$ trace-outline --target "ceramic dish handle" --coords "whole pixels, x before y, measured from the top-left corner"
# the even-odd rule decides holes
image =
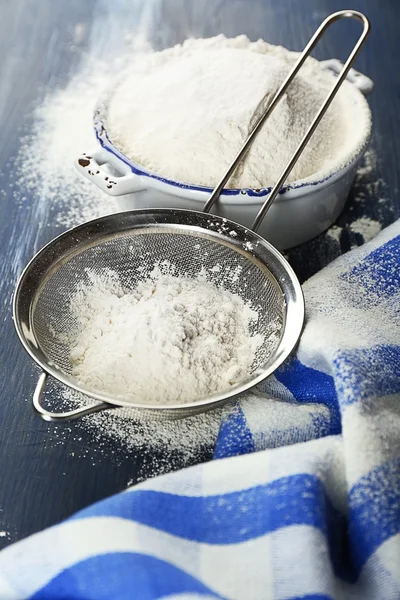
[[[56,422],[59,421],[67,421],[76,419],[92,413],[107,409],[116,408],[113,406],[106,403],[100,402],[90,406],[80,408],[65,412],[55,413],[47,411],[42,405],[42,400],[48,376],[47,372],[42,372],[39,378],[33,397],[33,405],[36,412],[40,415],[43,420]]]
[[[103,191],[112,196],[117,196],[140,191],[145,189],[142,178],[132,172],[129,166],[112,153],[101,147],[90,153],[84,153],[76,159],[75,165],[78,170],[95,184]],[[106,171],[102,166],[107,164],[111,165],[120,175],[114,175]]]
[[[368,77],[352,68],[347,75],[346,79],[357,87],[362,94],[367,95],[373,90],[374,84],[372,80]],[[332,71],[335,75],[339,75],[343,68],[343,63],[338,59],[328,59],[330,60],[321,61],[321,65],[326,69]]]

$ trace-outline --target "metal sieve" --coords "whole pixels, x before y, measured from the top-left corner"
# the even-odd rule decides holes
[[[251,132],[243,147],[205,205],[203,212],[168,209],[152,209],[118,213],[85,223],[60,235],[44,247],[25,268],[18,283],[14,299],[14,321],[20,340],[30,355],[43,370],[34,393],[33,404],[38,413],[46,420],[67,420],[114,406],[125,406],[136,410],[141,417],[145,412],[160,418],[175,418],[209,409],[242,393],[264,380],[288,357],[298,341],[304,321],[304,301],[300,285],[290,265],[275,248],[256,233],[258,227],[343,81],[369,31],[369,23],[363,15],[354,11],[341,11],[325,20],[310,41],[293,69]],[[185,404],[142,404],[139,396],[131,398],[113,396],[98,390],[85,387],[74,377],[66,334],[78,324],[70,309],[70,301],[83,284],[90,284],[90,275],[111,270],[117,273],[124,288],[133,290],[139,282],[147,279],[155,265],[166,261],[173,265],[177,276],[196,277],[203,268],[207,271],[208,280],[241,297],[258,312],[258,321],[252,325],[251,334],[261,334],[266,341],[257,352],[250,372],[247,378],[229,389]],[[313,121],[293,157],[261,209],[251,230],[221,217],[209,214],[221,191],[264,123],[328,25],[342,17],[355,17],[363,22],[364,30],[329,95]],[[61,413],[47,411],[42,401],[48,375],[97,402],[93,404]],[[278,336],[269,337],[271,322],[278,328]]]

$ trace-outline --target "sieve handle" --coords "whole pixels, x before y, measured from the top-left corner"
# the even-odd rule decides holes
[[[86,415],[106,409],[114,408],[111,405],[101,402],[88,407],[84,407],[65,412],[55,413],[47,411],[42,405],[43,396],[47,381],[48,375],[46,372],[42,372],[39,378],[33,397],[33,405],[35,410],[44,420],[53,422],[71,420],[82,417]]]
[[[228,169],[213,191],[203,208],[203,212],[208,213],[217,201],[225,185],[232,175],[241,161],[250,149],[252,144],[269,116],[281,99],[294,78],[319,40],[330,26],[338,20],[345,18],[353,18],[360,21],[363,25],[363,30],[339,75],[335,84],[317,113],[314,119],[295,152],[259,211],[252,226],[252,230],[256,233],[266,214],[288,177],[343,82],[347,76],[353,63],[356,58],[370,31],[370,23],[366,16],[360,12],[353,10],[342,10],[332,14],[323,21],[308,43],[294,66],[281,85],[271,102],[269,102],[238,153]]]
[[[130,167],[114,154],[101,146],[90,153],[85,153],[79,156],[75,161],[75,166],[78,170],[81,173],[96,185],[103,191],[112,196],[118,196],[145,190],[145,186],[141,177],[131,171]],[[120,175],[112,175],[102,167],[107,164],[111,165]]]

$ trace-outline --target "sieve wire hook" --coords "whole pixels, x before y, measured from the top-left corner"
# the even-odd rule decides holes
[[[258,230],[265,216],[302,153],[346,77],[352,65],[359,53],[370,31],[370,23],[367,17],[359,11],[351,10],[342,10],[332,14],[323,21],[306,46],[298,60],[257,122],[238,153],[224,175],[214,189],[204,206],[202,212],[208,213],[216,203],[225,185],[232,175],[240,162],[244,158],[267,119],[277,105],[309,55],[325,32],[334,22],[346,18],[353,18],[363,23],[363,30],[341,71],[334,86],[323,103],[300,143],[275,185],[270,192],[258,213],[251,228],[254,232]]]

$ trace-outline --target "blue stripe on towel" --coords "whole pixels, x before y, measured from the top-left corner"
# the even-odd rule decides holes
[[[119,516],[188,540],[208,544],[232,544],[244,542],[292,525],[306,525],[315,527],[327,534],[330,551],[335,570],[345,576],[345,572],[341,566],[345,555],[343,552],[347,526],[343,516],[336,511],[326,495],[321,481],[315,476],[307,474],[300,474],[282,478],[267,484],[236,492],[206,497],[184,496],[148,490],[141,490],[113,497],[77,514],[72,519],[103,516]],[[208,524],[205,529],[204,522]]]
[[[250,488],[246,490],[219,495],[202,497],[194,496],[184,496],[149,490],[141,490],[112,498],[80,512],[71,519],[94,516],[119,516],[188,540],[210,544],[231,544],[243,542],[287,526],[296,525],[309,525],[325,530],[325,506],[327,501],[322,484],[317,477],[307,474],[300,474],[282,478],[267,484]],[[204,527],[205,520],[209,526]]]
[[[209,598],[222,599],[222,596],[216,594],[201,582],[184,571],[166,562],[147,555],[132,553],[113,553],[93,557],[77,564],[63,571],[43,588],[32,596],[30,600],[109,600],[113,598],[120,600],[130,600],[134,598],[140,600],[155,600],[166,595],[191,594],[205,595]]]
[[[334,380],[331,376],[311,368],[305,366],[297,359],[293,359],[282,366],[275,374],[276,379],[287,388],[298,402],[309,403],[320,403],[325,405],[329,408],[331,415],[331,422],[330,431],[325,435],[341,433],[341,423],[340,414]]]
[[[326,498],[321,482],[317,477],[307,474],[300,474],[282,478],[267,484],[236,492],[212,496],[184,496],[149,490],[141,490],[112,498],[80,512],[73,519],[91,516],[119,516],[188,540],[210,544],[231,544],[243,542],[287,526],[296,525],[309,525],[325,530],[325,514],[320,510],[325,506]],[[203,527],[205,519],[208,524],[207,528]]]
[[[400,346],[394,345],[387,345],[353,350],[345,350],[339,353],[334,361],[334,369],[337,374],[337,388],[341,406],[350,405],[357,401],[361,401],[371,398],[375,398],[400,393]]]
[[[214,456],[215,459],[241,455],[253,452],[255,448],[253,437],[247,423],[246,419],[240,406],[236,404],[226,417],[222,420],[216,444]]]
[[[288,598],[287,600],[333,600],[331,596],[322,595],[318,594],[308,594],[306,595],[305,595],[293,597]]]
[[[399,500],[400,482],[400,459],[396,459],[373,470],[366,476],[361,478],[358,482],[350,491],[349,531],[353,556],[356,568],[360,570],[368,559],[382,543],[400,532],[400,504]]]
[[[369,293],[367,302],[371,305],[380,303],[385,297],[390,299],[396,293],[400,292],[400,271],[399,267],[400,247],[400,236],[397,236],[372,252],[358,264],[345,273],[341,275],[341,278],[351,283],[356,283]]]

